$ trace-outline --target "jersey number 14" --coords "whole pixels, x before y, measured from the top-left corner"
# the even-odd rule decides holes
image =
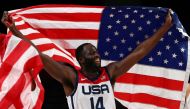
[[[99,97],[97,100],[96,105],[95,104],[93,97],[90,98],[91,105],[91,109],[105,109],[104,105],[103,104],[103,97]]]

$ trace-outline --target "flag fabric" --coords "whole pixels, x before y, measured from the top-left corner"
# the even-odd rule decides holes
[[[164,21],[167,9],[162,8],[140,7],[131,7],[127,6],[123,7],[114,7],[94,6],[70,5],[59,5],[50,4],[46,5],[41,5],[9,11],[16,22],[17,28],[27,37],[34,42],[41,51],[56,60],[70,63],[72,65],[77,69],[79,68],[75,58],[74,50],[82,43],[91,43],[98,47],[98,51],[100,52],[103,66],[111,62],[119,60],[130,53],[136,46],[149,37],[159,28]],[[130,109],[168,109],[176,109],[183,108],[184,95],[189,73],[189,49],[189,39],[185,36],[188,36],[174,12],[173,14],[174,24],[168,32],[161,40],[156,48],[149,54],[132,68],[124,75],[117,79],[114,89],[116,99]],[[15,108],[40,109],[42,104],[44,92],[39,79],[37,75],[43,66],[37,53],[36,50],[27,43],[8,33],[11,37],[5,42],[6,49],[2,56],[0,67],[0,107],[7,108]]]
[[[182,98],[182,94],[185,77],[189,77],[187,72],[188,62],[188,38],[186,33],[179,21],[176,14],[173,11],[172,14],[174,25],[170,29],[164,36],[153,50],[133,67],[130,71],[123,76],[117,80],[115,87],[115,95],[118,100],[128,108],[139,108],[143,107],[147,109],[151,109],[155,108],[157,109],[164,108],[175,109],[179,109]],[[103,11],[99,35],[98,49],[102,59],[107,60],[117,61],[128,55],[130,53],[142,42],[153,35],[162,25],[164,23],[168,10],[164,8],[128,7],[108,7]]]

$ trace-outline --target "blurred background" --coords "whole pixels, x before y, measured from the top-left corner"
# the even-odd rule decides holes
[[[2,17],[3,11],[7,10],[6,11],[15,9],[24,8],[30,6],[44,4],[71,4],[90,5],[113,6],[111,5],[119,6],[123,5],[124,6],[142,6],[159,7],[163,7],[170,8],[176,12],[179,18],[182,23],[188,34],[190,34],[190,9],[188,9],[188,0],[140,0],[92,0],[8,0],[4,1],[0,0],[0,17]],[[52,78],[43,70],[44,71],[41,71],[40,75],[42,82],[43,85],[45,89],[45,98],[43,106],[43,109],[68,109],[66,100],[63,88],[62,87],[57,81]],[[0,22],[0,33],[6,33],[6,29],[4,25]],[[118,103],[117,102],[118,108],[119,109],[125,109]]]

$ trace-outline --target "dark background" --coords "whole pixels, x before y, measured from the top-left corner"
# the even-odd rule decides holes
[[[0,14],[0,18],[2,15],[4,10],[5,11],[16,9],[23,8],[34,5],[45,4],[56,4],[60,3],[65,4],[72,4],[91,5],[98,5],[105,6],[116,5],[135,6],[142,6],[159,7],[163,7],[170,8],[175,11],[178,15],[179,18],[182,23],[188,34],[190,34],[190,9],[188,9],[188,0],[141,0],[94,0],[7,0],[3,1],[1,0],[0,3],[1,10]],[[63,88],[62,87],[58,82],[53,79],[43,70],[44,71],[41,71],[40,75],[42,82],[43,85],[45,89],[45,98],[43,106],[43,109],[68,109],[66,100]],[[6,33],[6,29],[4,25],[1,22],[0,24],[0,33]],[[118,103],[116,104],[118,105],[117,108],[120,109],[125,109]]]

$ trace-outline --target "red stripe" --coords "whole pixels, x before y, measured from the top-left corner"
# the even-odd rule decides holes
[[[3,63],[2,63],[0,71],[1,71],[0,76],[0,87],[2,86],[3,82],[5,79],[9,74],[9,73],[11,70],[13,66],[11,65],[14,65],[19,59],[30,45],[24,41],[21,41],[9,55]]]
[[[0,103],[0,107],[1,109],[5,109],[9,107],[10,105],[11,107],[11,105],[14,101],[14,99],[17,99],[21,97],[19,96],[24,87],[25,81],[25,77],[23,72],[22,75],[20,77],[13,86],[4,97],[1,101]]]
[[[181,91],[183,88],[183,81],[180,81],[168,79],[164,78],[158,77],[149,76],[131,73],[125,73],[125,74],[118,78],[117,81],[119,83],[130,83],[140,85],[147,85],[156,87],[165,88],[167,89]]]
[[[79,39],[97,39],[98,37],[98,30],[82,29],[38,29],[40,32],[41,33],[47,36],[49,37],[47,38],[54,39],[76,39],[74,40]]]
[[[133,94],[125,93],[115,92],[114,94],[116,95],[114,96],[125,101],[131,102],[135,102],[148,104],[152,104],[156,106],[163,107],[171,109],[179,109],[180,103],[180,101],[172,100],[163,98],[150,95],[141,93],[137,94]]]
[[[76,21],[83,22],[81,21],[95,22],[99,22],[101,18],[101,14],[97,13],[39,13],[41,14],[36,13],[34,14],[25,14],[21,15],[29,19],[35,19],[44,20],[59,21]]]

